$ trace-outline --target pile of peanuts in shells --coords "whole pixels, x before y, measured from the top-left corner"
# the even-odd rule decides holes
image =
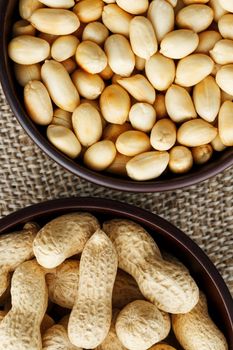
[[[0,236],[0,307],[0,350],[80,350],[85,349],[108,350],[228,350],[226,338],[209,316],[206,297],[199,288],[187,269],[179,260],[165,252],[161,252],[155,241],[145,229],[136,222],[119,218],[106,221],[101,225],[96,217],[85,211],[58,216],[41,228],[35,223],[28,223],[19,231]]]
[[[9,56],[15,63],[15,73],[17,81],[24,87],[24,101],[28,114],[36,124],[47,126],[47,137],[56,148],[71,158],[81,162],[94,171],[106,171],[141,181],[157,178],[167,170],[176,174],[187,173],[195,164],[202,165],[210,160],[214,152],[220,152],[233,145],[233,0],[81,0],[77,1],[71,0],[19,0],[19,12],[22,19],[13,25],[13,38],[9,44]]]

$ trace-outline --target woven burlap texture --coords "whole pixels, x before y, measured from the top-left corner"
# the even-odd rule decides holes
[[[0,217],[4,216],[28,205],[51,199],[72,196],[90,196],[111,198],[133,204],[160,215],[177,226],[189,235],[208,255],[215,264],[233,293],[233,168],[205,182],[187,189],[155,194],[144,194],[124,193],[91,184],[74,176],[56,164],[38,149],[24,132],[14,117],[8,105],[0,86],[0,211]]]

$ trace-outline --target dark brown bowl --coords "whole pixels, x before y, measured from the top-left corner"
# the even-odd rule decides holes
[[[196,166],[188,174],[182,175],[167,174],[162,176],[158,179],[145,182],[137,182],[126,178],[122,178],[105,173],[100,173],[89,170],[83,165],[72,160],[53,147],[47,139],[45,135],[45,129],[35,125],[28,116],[24,107],[22,95],[22,90],[15,80],[11,62],[7,54],[7,46],[11,36],[11,30],[13,21],[18,17],[18,10],[17,8],[18,0],[7,0],[9,1],[0,0],[0,53],[1,57],[0,64],[0,76],[5,94],[14,114],[23,128],[36,144],[52,159],[66,169],[76,175],[99,185],[105,186],[124,191],[141,192],[156,192],[177,189],[192,185],[209,178],[221,172],[233,164],[233,149],[231,148],[218,154],[216,153],[210,163],[202,166]]]
[[[103,199],[85,198],[72,198],[68,199],[60,199],[34,205],[18,211],[0,220],[0,235],[22,227],[23,223],[34,220],[40,224],[44,224],[49,220],[64,213],[76,211],[87,211],[92,213],[98,217],[100,221],[118,217],[131,219],[142,225],[148,230],[160,247],[177,257],[188,267],[192,275],[197,282],[199,286],[207,296],[211,316],[220,329],[224,332],[229,344],[229,350],[233,348],[233,302],[229,291],[221,276],[213,264],[201,249],[186,235],[168,222],[158,216],[133,206],[115,201]]]

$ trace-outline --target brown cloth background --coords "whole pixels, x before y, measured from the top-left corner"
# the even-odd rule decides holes
[[[212,260],[222,275],[233,294],[233,167],[212,179],[187,189],[155,194],[144,194],[124,193],[94,185],[78,178],[69,173],[53,162],[34,145],[13,116],[0,87],[0,218],[28,205],[51,199],[72,196],[90,196],[111,198],[133,204],[160,215],[180,228],[196,241]]]

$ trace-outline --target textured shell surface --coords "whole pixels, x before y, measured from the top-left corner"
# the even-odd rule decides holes
[[[38,233],[33,245],[33,250],[39,264],[47,268],[53,268],[61,264],[66,259],[82,251],[87,241],[91,236],[99,227],[98,221],[95,217],[88,213],[71,213],[59,217],[46,224]]]
[[[86,244],[81,257],[80,264],[79,284],[76,301],[71,313],[69,321],[68,330],[69,337],[72,343],[77,346],[89,349],[94,348],[100,345],[108,334],[110,328],[112,315],[112,293],[117,271],[118,260],[116,251],[111,241],[105,233],[99,228]]]
[[[74,304],[77,291],[78,287],[79,277],[79,261],[71,259],[73,260],[67,260],[56,268],[54,273],[48,273],[46,276],[46,282],[48,287],[49,299],[53,302],[61,306],[62,307],[72,309]]]
[[[69,339],[68,337],[67,330],[61,325],[54,325],[54,326],[47,330],[47,332],[43,335],[42,340],[43,350],[83,350],[71,344]]]
[[[228,346],[225,338],[221,331],[217,327],[211,319],[208,313],[208,308],[206,299],[205,295],[201,291],[199,301],[197,305],[190,312],[186,314],[172,315],[172,326],[177,339],[182,346],[186,350],[227,350]]]
[[[18,267],[15,271],[12,278],[11,292],[12,298],[12,307],[0,324],[0,349],[16,350],[41,350],[42,346],[40,328],[41,323],[46,311],[47,307],[48,296],[44,273],[43,269],[39,266],[35,260],[25,262]]]
[[[163,340],[168,334],[171,326],[170,321],[169,315],[165,313],[160,311],[156,306],[147,301],[140,300],[136,300],[125,307],[119,314],[116,321],[116,332],[120,340],[124,345],[127,349],[134,350],[146,350],[151,346],[159,341]]]
[[[138,287],[137,283],[134,278],[120,269],[118,269],[118,270],[113,290],[113,297],[112,299],[113,307],[121,309],[122,308],[131,302],[135,300],[143,300],[144,298]]]
[[[120,310],[115,308],[116,309],[113,309],[112,319],[111,326],[109,332],[107,336],[101,345],[96,348],[95,350],[127,350],[122,344],[117,336],[115,326],[116,320]]]
[[[127,220],[116,219],[104,223],[104,229],[112,241],[118,253],[119,267],[126,272],[133,276],[137,282],[140,290],[146,299],[153,303],[160,309],[166,312],[178,314],[188,312],[197,304],[199,297],[199,290],[194,280],[190,275],[188,270],[186,270],[181,266],[165,260],[158,253],[157,246],[154,241],[145,230],[138,225]],[[146,240],[141,238],[142,233]]]

